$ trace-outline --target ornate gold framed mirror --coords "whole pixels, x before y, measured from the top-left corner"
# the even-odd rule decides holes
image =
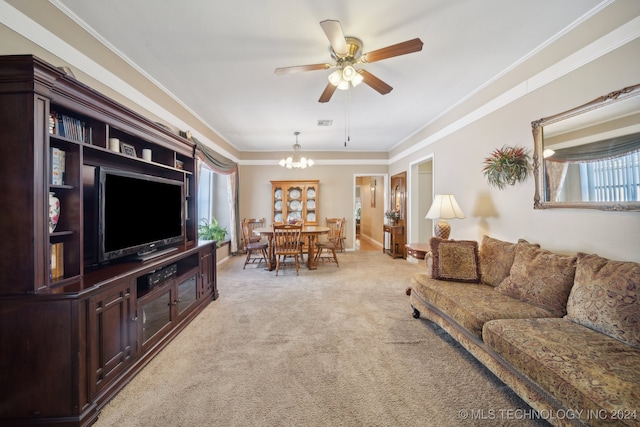
[[[534,141],[533,169],[535,182],[534,209],[559,208],[575,208],[626,211],[640,211],[640,83],[610,93],[573,109],[531,122]]]

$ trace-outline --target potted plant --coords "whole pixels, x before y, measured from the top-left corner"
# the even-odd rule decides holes
[[[227,234],[226,227],[222,228],[215,217],[212,217],[211,223],[205,218],[201,218],[201,223],[198,227],[198,237],[203,240],[215,240],[218,247],[222,246],[222,242]]]
[[[489,184],[499,189],[504,189],[506,185],[514,185],[518,182],[523,182],[526,178],[531,168],[530,163],[529,155],[525,148],[521,147],[503,146],[502,148],[494,150],[489,157],[484,159],[483,173],[487,178]]]
[[[385,213],[385,217],[387,218],[390,225],[394,225],[393,224],[400,219],[400,215],[399,211],[395,210],[387,210]]]

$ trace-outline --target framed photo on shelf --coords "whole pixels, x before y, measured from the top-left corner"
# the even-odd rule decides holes
[[[128,156],[137,157],[136,151],[134,146],[121,142],[121,153],[122,153]]]

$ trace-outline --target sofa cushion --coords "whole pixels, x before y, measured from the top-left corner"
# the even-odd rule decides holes
[[[543,308],[552,312],[558,317],[564,316],[566,312],[566,304],[574,280],[576,260],[576,256],[559,255],[532,245],[518,245],[509,276],[495,289],[502,293]]]
[[[411,281],[411,298],[419,298],[441,310],[464,328],[480,339],[483,325],[486,322],[493,319],[510,318],[549,317],[554,315],[548,311],[496,292],[494,287],[488,285],[436,280],[424,274],[415,274]]]
[[[484,326],[482,335],[485,343],[515,368],[553,395],[564,407],[582,411],[582,421],[590,425],[639,425],[640,393],[638,389],[640,382],[640,349],[622,343],[608,336],[563,318],[542,319],[506,319],[487,322]],[[619,419],[611,420],[616,414]],[[599,418],[610,417],[608,421]]]
[[[567,303],[567,318],[588,327],[606,334],[625,343],[640,347],[640,264],[633,262],[612,261],[598,256],[579,253],[578,257],[574,284]]]
[[[478,245],[476,241],[464,240],[449,240],[433,237],[430,241],[430,246],[433,254],[432,277],[436,279],[464,282],[478,283],[480,279],[480,271],[478,259]]]
[[[523,244],[532,245],[522,238],[516,243],[503,241],[484,235],[479,250],[479,260],[482,284],[483,283],[493,286],[498,286],[509,274],[514,260],[516,249],[518,244]],[[540,245],[534,244],[535,248]]]

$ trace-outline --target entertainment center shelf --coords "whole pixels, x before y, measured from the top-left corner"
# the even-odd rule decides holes
[[[40,425],[63,426],[87,426],[95,422],[102,407],[210,302],[218,297],[216,282],[216,250],[214,242],[200,242],[197,236],[197,186],[195,144],[82,84],[59,69],[31,55],[0,56],[0,176],[5,184],[0,195],[0,232],[3,236],[0,261],[0,340],[8,351],[0,352],[0,426]],[[142,261],[127,258],[132,252],[158,248],[160,256]]]

